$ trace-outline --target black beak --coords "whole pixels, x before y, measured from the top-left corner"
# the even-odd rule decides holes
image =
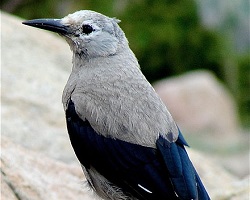
[[[62,24],[60,19],[33,19],[35,20],[30,20],[22,22],[23,24],[34,27],[51,31],[56,33],[63,34],[63,35],[66,34],[70,33],[69,28],[69,27]]]

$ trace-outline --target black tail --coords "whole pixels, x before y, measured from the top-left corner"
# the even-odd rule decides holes
[[[183,200],[191,200],[189,199],[198,200],[210,200],[210,199],[198,175],[189,158],[184,146],[188,145],[187,144],[180,131],[179,136],[176,142],[169,142],[161,136],[159,138],[157,141],[157,147],[160,152],[162,156],[169,173],[169,177],[171,181],[175,191],[179,198]]]
[[[196,171],[195,170],[195,175],[197,183],[198,195],[198,200],[210,200],[210,198],[200,178]]]

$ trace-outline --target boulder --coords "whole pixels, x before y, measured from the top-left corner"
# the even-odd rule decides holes
[[[191,149],[187,149],[188,153],[202,180],[211,198],[217,200],[249,200],[250,189],[249,180],[250,182],[250,177],[248,174],[244,179],[239,179],[225,170],[225,169],[221,164],[218,159],[214,158],[213,156],[202,153],[196,151]]]
[[[66,128],[63,107],[61,101],[62,92],[71,70],[71,52],[66,42],[56,35],[45,31],[26,26],[21,23],[24,19],[19,19],[3,12],[1,14],[1,22],[2,56],[1,61],[2,67],[1,71],[2,85],[1,97],[2,109],[2,135],[10,137],[14,141],[26,147],[44,152],[48,155],[54,158],[69,162],[75,160],[74,154],[70,144]]]
[[[3,137],[1,143],[1,148],[2,152],[1,159],[1,194],[2,200],[44,200],[48,199],[53,200],[66,200],[73,199],[92,200],[95,198],[93,193],[89,191],[86,185],[84,177],[81,171],[80,165],[70,165],[57,161],[51,159],[38,152],[33,152],[18,145]]]
[[[222,136],[221,138],[225,136],[229,137],[238,133],[239,131],[239,126],[237,116],[237,109],[233,98],[229,91],[225,87],[211,72],[204,70],[197,70],[175,77],[160,81],[154,84],[154,87],[156,91],[167,106],[179,126],[188,133],[193,134],[207,134],[218,137]]]

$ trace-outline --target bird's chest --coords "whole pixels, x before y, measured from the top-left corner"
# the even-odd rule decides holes
[[[132,76],[131,71],[116,71],[111,73],[110,69],[95,68],[97,69],[86,72],[77,75],[71,76],[65,88],[63,96],[63,100],[65,111],[70,99],[74,102],[75,106],[76,112],[82,120],[87,120],[96,132],[101,134],[106,137],[111,137],[137,144],[154,147],[158,134],[168,132],[169,126],[167,121],[168,119],[166,109],[161,102],[150,85],[140,76]]]

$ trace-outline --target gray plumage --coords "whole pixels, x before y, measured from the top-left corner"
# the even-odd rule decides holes
[[[160,99],[139,69],[139,65],[133,53],[128,46],[128,42],[123,32],[118,25],[116,19],[110,18],[95,12],[83,10],[75,13],[66,17],[61,21],[65,24],[74,24],[76,30],[80,30],[83,23],[89,24],[95,28],[96,32],[91,34],[73,38],[66,38],[74,54],[73,59],[73,69],[63,94],[63,104],[66,110],[70,96],[76,107],[76,111],[83,120],[87,119],[95,130],[99,133],[105,136],[109,136],[130,142],[147,146],[155,147],[155,142],[160,132],[171,142],[176,140],[178,136],[178,130],[171,116],[166,107]],[[171,132],[171,136],[167,135]]]
[[[164,104],[141,72],[137,59],[130,49],[125,35],[118,24],[119,20],[107,17],[101,14],[92,11],[84,10],[69,15],[59,20],[50,21],[50,19],[40,20],[31,20],[23,23],[25,24],[57,32],[66,39],[73,53],[73,68],[63,93],[62,101],[66,114],[69,132],[71,137],[71,141],[79,160],[83,166],[83,170],[91,187],[96,191],[98,195],[105,199],[152,199],[141,194],[137,195],[138,191],[142,190],[149,195],[154,192],[140,184],[140,180],[136,181],[136,187],[127,180],[120,184],[119,180],[114,183],[108,178],[109,173],[106,169],[103,173],[100,167],[91,163],[90,159],[85,159],[84,154],[86,153],[78,149],[82,147],[79,141],[74,141],[74,134],[84,135],[83,127],[92,130],[93,134],[97,134],[95,137],[103,136],[100,140],[108,141],[108,145],[119,141],[130,148],[135,143],[139,150],[144,147],[153,152],[158,151],[157,145],[161,145],[160,138],[170,146],[176,142],[179,136],[179,130],[169,112]],[[179,182],[169,181],[175,190],[172,195],[183,196],[178,191]],[[171,175],[171,170],[177,168],[168,166],[165,171]],[[116,166],[112,159],[106,166]],[[74,114],[69,114],[71,106],[76,113],[76,118]],[[182,146],[186,144],[181,135],[180,141]],[[190,171],[191,176],[195,181],[195,172]],[[130,191],[129,187],[134,187],[135,193]],[[78,116],[79,120],[74,124],[72,123]],[[191,162],[189,168],[193,170]],[[122,148],[116,151],[123,152]],[[99,162],[93,159],[93,163]],[[107,153],[102,156],[109,156]],[[178,154],[177,150],[173,152]],[[197,196],[193,198],[198,200]],[[135,159],[131,156],[131,160]],[[180,165],[178,161],[176,165]],[[112,140],[105,140],[108,138]]]

